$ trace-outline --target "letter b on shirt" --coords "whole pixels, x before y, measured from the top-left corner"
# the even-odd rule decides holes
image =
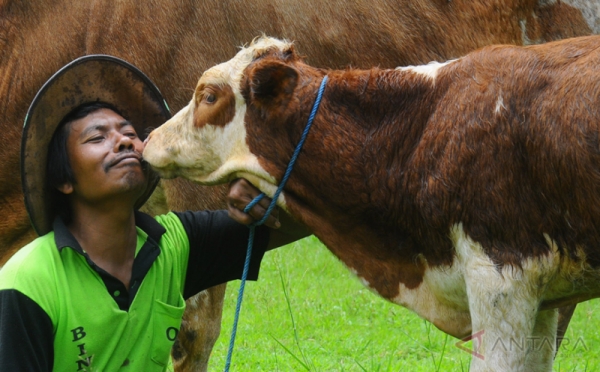
[[[83,327],[76,327],[76,328],[71,330],[71,331],[73,335],[73,340],[71,341],[75,342],[80,340],[86,336],[86,332],[85,332]]]

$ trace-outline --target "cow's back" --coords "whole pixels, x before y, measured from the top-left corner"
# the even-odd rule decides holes
[[[552,45],[534,46],[525,49],[508,46],[487,47],[445,67],[436,81],[436,86],[444,90],[414,155],[411,169],[426,169],[425,175],[410,179],[409,190],[420,190],[424,184],[427,191],[421,198],[433,211],[446,207],[445,226],[462,223],[467,234],[480,243],[496,263],[519,265],[522,259],[549,253],[549,247],[545,235],[555,240],[562,253],[575,259],[585,259],[592,269],[600,266],[598,253],[600,221],[600,36],[561,41]],[[493,231],[485,229],[499,221],[504,228]],[[442,180],[447,189],[435,187],[437,179]],[[450,204],[446,203],[448,193],[455,196]]]

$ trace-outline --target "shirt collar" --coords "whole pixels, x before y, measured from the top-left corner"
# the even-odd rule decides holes
[[[55,236],[55,242],[58,250],[60,251],[65,247],[70,247],[78,252],[84,254],[83,250],[78,242],[68,229],[61,218],[57,216],[54,221],[53,225],[53,229]],[[143,230],[153,242],[157,245],[163,235],[166,231],[164,227],[160,224],[152,217],[144,213],[135,210],[135,220],[136,226]]]

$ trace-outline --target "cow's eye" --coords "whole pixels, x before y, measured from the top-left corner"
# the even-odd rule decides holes
[[[205,97],[205,101],[208,103],[214,103],[216,100],[216,96],[213,94],[207,94]]]

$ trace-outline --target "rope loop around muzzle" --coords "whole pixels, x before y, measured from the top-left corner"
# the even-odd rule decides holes
[[[284,175],[264,215],[260,220],[249,225],[249,235],[247,252],[238,295],[232,332],[224,371],[228,372],[230,368],[232,355],[234,346],[242,300],[250,262],[253,246],[255,231],[256,226],[262,225],[267,219],[276,205],[277,200],[289,178],[300,152],[306,139],[320,105],[323,93],[329,77],[325,76],[322,80],[314,103],[305,128],[285,171]],[[262,192],[244,208],[244,212],[247,213],[266,195]]]

